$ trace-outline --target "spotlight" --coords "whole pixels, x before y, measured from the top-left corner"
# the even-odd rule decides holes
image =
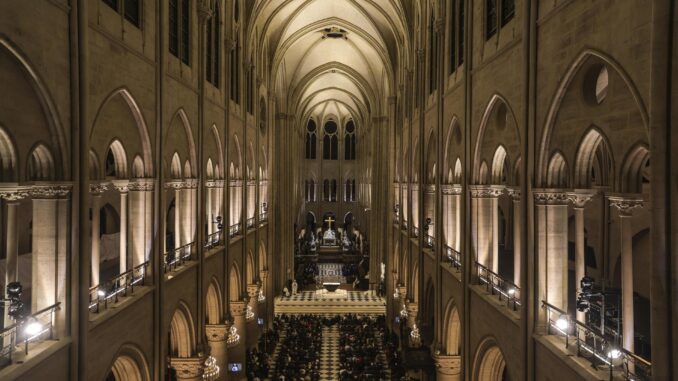
[[[106,292],[105,291],[100,289],[100,290],[97,291],[97,295],[100,297],[104,297],[106,296]]]
[[[593,289],[594,281],[592,277],[586,276],[580,280],[580,284],[581,292],[584,293],[590,293]]]
[[[622,353],[619,349],[612,347],[607,353],[607,357],[611,360],[615,360],[620,358],[622,354]]]
[[[7,284],[6,289],[7,294],[10,299],[18,299],[21,297],[22,291],[23,290],[22,285],[18,282],[11,282]]]
[[[562,315],[556,320],[555,324],[558,329],[564,332],[568,331],[569,325],[569,320],[567,315]]]
[[[43,325],[37,321],[34,320],[25,325],[24,332],[28,337],[32,337],[39,334],[43,329]]]
[[[516,290],[513,288],[511,288],[507,290],[508,295],[512,297],[515,295]]]

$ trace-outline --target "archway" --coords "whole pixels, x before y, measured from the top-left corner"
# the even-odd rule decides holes
[[[242,293],[241,289],[240,278],[240,272],[237,264],[233,261],[229,275],[229,301],[231,302],[240,301]]]
[[[150,381],[150,372],[146,361],[141,351],[134,347],[130,346],[123,346],[123,347],[113,363],[109,372],[106,378],[106,381]]]
[[[493,340],[488,339],[483,343],[481,344],[476,354],[473,380],[476,381],[510,381],[505,359],[500,349]]]
[[[461,328],[459,312],[453,299],[448,302],[446,317],[446,324],[444,332],[444,342],[446,354],[451,355],[459,355],[461,352]]]
[[[195,343],[194,324],[188,308],[184,303],[180,303],[179,307],[174,312],[170,325],[168,345],[168,352],[171,357],[183,358],[187,358],[192,356]]]
[[[222,304],[222,300],[220,288],[218,281],[216,279],[212,279],[208,288],[205,301],[206,313],[205,317],[206,319],[206,324],[215,325],[221,323],[222,311],[223,311]]]

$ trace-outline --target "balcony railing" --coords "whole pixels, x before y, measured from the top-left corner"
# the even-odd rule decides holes
[[[195,242],[192,242],[167,253],[164,254],[164,272],[174,271],[179,267],[184,265],[188,261],[193,259],[193,256],[196,251],[195,248]]]
[[[430,235],[426,235],[424,238],[424,243],[425,247],[433,249],[435,246],[435,239],[434,237]]]
[[[229,237],[234,237],[240,234],[241,228],[241,226],[238,222],[237,224],[231,225],[229,228]]]
[[[253,228],[255,225],[255,218],[253,217],[249,218],[248,218],[246,222],[247,224],[247,228]]]
[[[0,366],[8,365],[12,363],[13,355],[19,345],[24,344],[23,352],[28,355],[29,350],[29,344],[35,342],[45,339],[54,340],[54,325],[56,312],[60,309],[60,303],[56,303],[33,314],[21,321],[4,328],[0,331]]]
[[[577,356],[587,358],[595,368],[601,370],[601,367],[609,371],[609,380],[622,378],[626,380],[652,380],[651,363],[615,344],[615,338],[600,334],[600,331],[574,319],[562,310],[542,300],[542,307],[546,310],[549,334],[557,334],[565,337],[565,348],[569,349],[571,345],[576,345]]]
[[[521,306],[520,297],[520,288],[513,283],[505,279],[499,275],[493,272],[481,264],[476,261],[476,272],[479,283],[485,285],[488,292],[489,292],[493,295],[498,295],[500,301],[505,300],[510,307],[515,311]]]
[[[222,240],[223,232],[224,231],[220,230],[210,234],[207,236],[205,241],[204,246],[207,249],[211,249],[222,244]]]
[[[460,270],[462,265],[461,258],[461,253],[458,251],[454,249],[449,246],[445,245],[445,253],[447,261],[448,262],[452,265],[455,269]]]
[[[149,262],[147,261],[121,274],[102,284],[94,286],[89,289],[89,308],[90,312],[100,313],[102,306],[104,310],[108,308],[109,303],[117,303],[121,296],[127,296],[134,293],[134,287],[138,285],[144,285],[147,269]]]

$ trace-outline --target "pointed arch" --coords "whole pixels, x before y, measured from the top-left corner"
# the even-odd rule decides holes
[[[240,270],[236,262],[234,261],[231,266],[229,274],[229,301],[232,302],[241,300],[242,291],[241,286],[240,278],[241,280]]]
[[[599,128],[595,127],[591,127],[582,139],[578,146],[575,165],[575,186],[582,188],[588,188],[594,185],[603,186],[601,185],[611,186],[614,184],[613,179],[615,166],[609,142],[607,138]]]
[[[17,157],[15,146],[9,135],[4,128],[0,125],[0,168],[3,172],[0,172],[0,182],[19,182],[16,177]]]
[[[476,351],[473,363],[473,381],[501,381],[505,379],[504,376],[507,371],[507,366],[505,358],[501,350],[496,341],[493,337],[489,337],[483,340]]]
[[[105,169],[104,175],[107,177],[113,177],[117,179],[123,179],[127,178],[127,153],[122,143],[118,139],[114,139],[109,146],[106,154]]]
[[[116,381],[150,381],[150,371],[145,357],[142,351],[135,346],[130,344],[126,344],[121,347],[112,364],[110,367],[110,372],[115,380]]]
[[[500,144],[495,151],[492,162],[492,171],[491,180],[492,184],[505,184],[509,181],[507,178],[509,174],[507,168],[507,154],[506,150],[504,146]]]
[[[170,334],[169,345],[172,357],[187,358],[192,356],[195,346],[195,336],[193,320],[188,306],[184,302],[180,302],[174,313],[170,325]]]
[[[144,176],[144,165],[143,160],[140,155],[136,155],[133,161],[132,168],[132,178],[143,178]]]
[[[221,288],[217,279],[213,277],[208,287],[205,301],[206,313],[206,323],[211,325],[222,324],[222,313],[223,309],[222,304]]]
[[[29,181],[50,181],[55,179],[54,159],[51,152],[48,147],[41,143],[40,143],[34,147],[29,156],[26,171],[26,179]]]
[[[546,184],[548,188],[569,188],[569,171],[568,167],[567,162],[564,156],[561,152],[555,152],[552,156],[549,165]]]
[[[649,181],[649,170],[647,167],[649,166],[650,156],[649,149],[647,145],[643,143],[637,143],[627,154],[624,160],[621,170],[619,189],[624,193],[642,193],[642,185],[644,181]]]
[[[178,153],[176,151],[172,157],[170,173],[171,174],[171,178],[176,180],[182,178],[182,171],[181,160]]]
[[[452,297],[447,304],[445,316],[444,341],[444,347],[447,355],[461,355],[461,330],[460,315],[454,299]]]

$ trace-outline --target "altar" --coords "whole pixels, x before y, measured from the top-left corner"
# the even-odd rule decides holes
[[[339,241],[337,237],[337,232],[333,228],[333,224],[335,221],[330,215],[325,221],[329,227],[324,231],[322,235],[321,244],[322,247],[335,247],[339,246]]]
[[[317,314],[329,316],[347,314],[349,313],[367,315],[383,315],[386,311],[386,299],[378,296],[374,291],[349,291],[341,289],[331,292],[323,288],[316,291],[304,291],[300,292],[295,295],[285,296],[279,296],[274,299],[274,312],[276,315],[285,314]]]

